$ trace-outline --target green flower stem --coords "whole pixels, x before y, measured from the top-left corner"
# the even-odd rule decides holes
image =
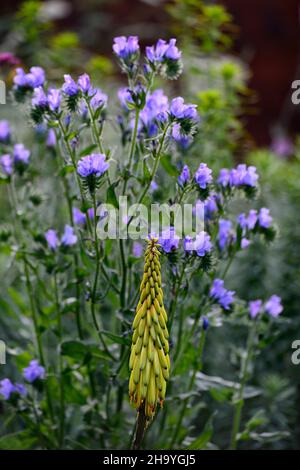
[[[60,422],[59,429],[59,447],[62,448],[64,443],[65,423],[65,406],[64,387],[63,364],[63,359],[60,348],[61,348],[61,344],[63,336],[62,323],[62,313],[60,307],[59,295],[57,278],[57,274],[55,272],[54,277],[54,282],[55,300],[57,316],[57,321],[59,344],[59,374],[60,396],[60,405],[59,424]]]
[[[205,344],[206,334],[205,330],[202,329],[199,342],[197,356],[200,360],[196,362],[188,387],[187,392],[190,392],[193,388],[196,377],[197,372],[202,370],[203,360],[203,353]],[[190,395],[184,399],[182,406],[176,426],[172,437],[170,445],[170,449],[173,449],[174,445],[177,443],[179,434],[181,427],[187,408],[188,403],[190,398]]]
[[[76,317],[76,322],[78,334],[79,339],[83,339],[83,333],[81,324],[80,307],[80,282],[78,278],[79,262],[77,253],[74,253],[74,261],[76,277],[76,313],[75,311]],[[59,169],[61,170],[62,179],[64,190],[64,194],[67,204],[69,215],[70,223],[73,228],[75,227],[73,216],[73,205],[72,198],[70,195],[70,193],[68,181],[63,169],[62,165],[59,165]],[[56,134],[56,141],[59,141],[57,133]],[[57,151],[59,154],[59,147],[57,144]]]
[[[179,278],[175,284],[174,289],[175,291],[170,304],[169,311],[169,334],[171,331],[174,319],[180,292],[182,283],[184,276],[186,267],[186,263],[184,261],[182,268]]]
[[[240,385],[235,403],[235,407],[233,421],[231,437],[230,448],[232,450],[236,450],[237,447],[238,435],[240,428],[241,417],[244,404],[244,391],[245,387],[248,377],[248,370],[249,364],[252,358],[255,339],[256,338],[257,324],[255,318],[249,330],[247,342],[246,354],[245,358],[242,362],[240,374],[241,380]]]
[[[136,108],[135,117],[135,121],[133,130],[132,134],[128,163],[128,170],[129,174],[131,172],[132,162],[136,147],[137,136],[139,119],[140,113],[140,109]],[[123,195],[126,194],[127,186],[128,182],[128,178],[126,177],[124,181],[124,183],[122,193]]]
[[[98,244],[97,227],[96,211],[97,212],[96,196],[94,192],[93,197],[94,219],[94,244],[96,256],[96,268],[94,280],[92,289],[91,298],[91,313],[93,321],[94,326],[96,330],[100,340],[107,354],[114,360],[115,360],[114,356],[110,352],[102,335],[101,328],[97,319],[95,309],[96,302],[98,281],[100,272],[100,268],[101,260],[99,248]]]

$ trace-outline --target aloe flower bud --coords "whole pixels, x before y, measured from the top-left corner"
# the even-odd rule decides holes
[[[145,255],[144,275],[140,287],[140,298],[136,310],[136,314],[133,323],[133,331],[131,352],[129,364],[131,372],[129,386],[129,390],[130,398],[138,412],[142,412],[146,417],[148,422],[154,417],[158,401],[162,407],[165,398],[167,382],[169,378],[170,368],[169,349],[167,324],[167,316],[163,302],[163,294],[161,286],[161,268],[159,259],[160,255],[158,248],[158,239],[154,238],[149,240]]]

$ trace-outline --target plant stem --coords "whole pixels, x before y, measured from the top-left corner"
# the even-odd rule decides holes
[[[244,396],[244,390],[248,376],[248,368],[253,352],[253,348],[256,335],[256,328],[257,322],[254,320],[249,331],[247,342],[246,356],[244,361],[242,361],[241,370],[241,380],[239,389],[237,399],[235,403],[235,407],[231,437],[230,450],[236,450],[237,447],[238,435],[240,427],[241,417],[244,404],[243,394]]]
[[[202,329],[199,342],[198,351],[199,362],[197,362],[194,368],[193,373],[190,380],[187,391],[190,392],[193,388],[197,372],[202,370],[202,364],[203,354],[206,336],[206,333],[204,329]],[[176,444],[180,430],[186,411],[187,407],[190,398],[189,396],[184,399],[179,417],[175,429],[170,445],[170,450]]]
[[[60,412],[59,441],[59,447],[62,448],[64,441],[65,417],[65,408],[64,387],[63,364],[63,358],[61,352],[61,344],[63,335],[62,324],[62,315],[60,307],[58,287],[57,279],[57,275],[58,274],[54,273],[54,279],[55,299],[57,315],[58,334],[59,342],[59,371],[60,393]]]
[[[144,408],[145,406],[144,403],[138,411],[138,413],[135,432],[133,442],[131,448],[133,450],[140,450],[142,442],[144,437],[147,424],[147,418],[145,414],[145,410]]]
[[[134,126],[132,134],[130,150],[129,155],[128,165],[128,169],[129,173],[130,173],[132,165],[132,161],[136,147],[136,144],[137,136],[139,119],[140,111],[139,109],[136,109]],[[128,181],[127,176],[124,181],[124,183],[122,193],[123,195],[126,194],[127,185]]]

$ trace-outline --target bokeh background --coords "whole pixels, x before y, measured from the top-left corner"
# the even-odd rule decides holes
[[[69,72],[77,74],[87,70],[106,92],[122,84],[122,78],[112,58],[111,45],[114,36],[137,34],[142,45],[153,44],[158,37],[178,37],[179,44],[184,53],[184,73],[182,79],[171,86],[171,92],[181,93],[198,104],[203,124],[198,141],[191,151],[195,157],[212,165],[215,169],[241,161],[255,163],[261,175],[262,189],[259,199],[260,204],[270,208],[278,227],[279,235],[275,243],[265,248],[256,243],[234,264],[229,283],[244,299],[265,298],[275,292],[282,296],[285,309],[280,335],[267,345],[255,374],[254,382],[263,392],[251,406],[252,410],[267,409],[267,426],[270,433],[281,432],[278,439],[264,439],[263,448],[300,448],[300,368],[291,364],[292,342],[300,337],[300,249],[300,163],[299,120],[300,107],[291,103],[291,82],[300,78],[300,0],[225,0],[221,1],[179,0],[174,1],[144,0],[24,1],[0,2],[0,75],[10,85],[17,62],[25,67],[40,65],[46,68],[49,79],[61,83],[63,73]],[[215,375],[229,376],[232,371],[228,358],[232,359],[232,344],[239,339],[240,331],[228,332],[225,327],[214,331],[214,339],[206,352],[206,372]],[[20,132],[26,135],[22,116],[9,106],[0,105],[0,118],[10,117],[20,124]],[[203,427],[201,410],[194,409],[194,426]],[[211,407],[219,407],[227,398],[220,393],[211,397],[215,402]],[[226,432],[219,418],[218,442],[221,446]],[[0,328],[5,326],[4,309],[0,304]],[[229,411],[223,408],[220,412],[226,422]],[[253,442],[253,448],[261,448],[263,444],[258,440]],[[0,212],[5,213],[4,203],[0,200]],[[0,262],[0,274],[3,279],[5,272]],[[207,9],[212,6],[225,8]]]

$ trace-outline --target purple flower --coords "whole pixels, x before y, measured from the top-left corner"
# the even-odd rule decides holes
[[[150,187],[151,192],[156,191],[158,188],[158,184],[154,181],[152,181]]]
[[[249,211],[248,217],[243,213],[238,216],[237,220],[239,224],[242,228],[244,230],[246,229],[253,230],[257,222],[257,211],[253,209]]]
[[[89,92],[91,87],[91,83],[89,75],[87,73],[83,73],[78,79],[78,85],[81,90],[83,93],[87,93]]]
[[[170,113],[172,117],[180,120],[185,119],[196,121],[198,117],[196,109],[197,105],[190,104],[186,104],[184,103],[184,99],[181,97],[177,97],[172,100],[170,108]]]
[[[106,107],[108,99],[108,96],[104,93],[103,93],[101,89],[97,88],[98,89],[92,89],[89,93],[90,96],[92,96],[90,103],[91,107],[94,111],[101,107]]]
[[[4,120],[1,120],[0,123],[0,142],[2,143],[6,143],[10,140],[11,132],[10,126],[8,121]]]
[[[223,219],[219,219],[219,227],[218,240],[220,249],[222,250],[232,241],[233,237],[231,229],[232,229],[232,224],[230,220]]]
[[[241,248],[244,249],[245,249],[250,245],[251,241],[248,239],[244,237],[241,240]]]
[[[204,163],[200,163],[200,165],[194,176],[194,179],[201,189],[206,189],[207,185],[211,183],[213,179],[211,175],[212,174],[212,170]]]
[[[6,378],[0,381],[0,393],[4,398],[5,400],[9,400],[12,393],[16,391],[16,388],[10,380],[11,379]]]
[[[43,85],[45,81],[45,71],[40,67],[35,66],[30,68],[30,72],[26,76],[28,86],[32,87],[33,88],[39,87]]]
[[[210,218],[213,213],[218,211],[217,199],[217,195],[212,195],[204,201],[204,212],[205,218]]]
[[[89,219],[93,220],[94,218],[94,208],[92,207],[87,210],[87,214],[89,218]]]
[[[63,234],[61,240],[62,245],[67,246],[72,246],[76,244],[77,242],[77,237],[72,226],[68,225],[65,225],[64,233]]]
[[[235,292],[225,289],[224,285],[224,281],[220,279],[216,279],[213,281],[213,285],[211,288],[210,292],[210,296],[218,301],[218,302],[225,310],[229,310],[230,306],[234,301],[234,296]]]
[[[24,378],[29,382],[31,383],[38,379],[44,379],[45,377],[45,368],[39,364],[40,363],[36,360],[31,360],[28,367],[24,368],[23,371]]]
[[[54,250],[52,251],[56,250],[59,243],[56,230],[50,229],[45,233],[45,238],[47,242],[49,249]]]
[[[167,253],[169,253],[179,248],[179,237],[176,235],[174,227],[170,227],[162,232],[160,237],[159,238],[159,243],[164,251]]]
[[[46,141],[46,146],[49,147],[55,147],[56,143],[56,135],[54,129],[49,129]]]
[[[0,64],[3,65],[16,65],[20,63],[20,60],[10,52],[0,52]]]
[[[15,163],[19,163],[20,162],[24,164],[29,164],[30,152],[29,150],[25,148],[23,144],[15,144],[14,147],[14,161]]]
[[[98,177],[102,175],[106,172],[109,167],[109,163],[105,161],[105,154],[92,154],[81,158],[78,163],[77,170],[78,174],[82,177],[87,177],[91,175],[94,175]]]
[[[60,90],[52,88],[48,93],[48,101],[49,107],[51,111],[56,112],[58,111],[61,103],[61,97]]]
[[[261,312],[262,304],[262,300],[261,300],[257,299],[259,300],[250,301],[249,304],[249,312],[250,316],[252,319],[256,318],[257,315]]]
[[[177,47],[176,44],[176,39],[172,38],[174,39],[170,39],[169,43],[165,52],[165,57],[171,60],[179,60],[181,57],[181,53]]]
[[[142,256],[143,252],[143,247],[141,243],[135,241],[133,244],[133,256],[137,258],[140,258]]]
[[[265,208],[261,208],[258,215],[259,225],[264,228],[269,228],[271,225],[273,220],[271,215],[268,213],[270,213],[269,209]]]
[[[34,88],[39,87],[43,85],[45,81],[45,74],[44,70],[40,67],[32,67],[31,66],[29,74],[25,74],[24,70],[21,68],[17,68],[16,70],[16,74],[13,81],[16,86],[21,87],[25,87]]]
[[[272,295],[265,305],[265,311],[270,315],[275,318],[279,316],[283,309],[283,307],[281,303],[281,299],[280,297],[276,295]]]
[[[35,107],[41,107],[43,108],[47,106],[48,102],[47,97],[42,87],[38,87],[34,89],[34,91],[32,101],[32,106]]]
[[[62,86],[62,90],[66,95],[71,96],[77,95],[78,91],[78,86],[74,80],[69,74],[65,74],[64,77],[64,83]]]
[[[114,39],[113,50],[118,57],[124,60],[130,58],[137,53],[138,53],[139,49],[138,37],[136,36],[129,36],[128,38],[124,36],[119,36],[121,37],[115,37]]]
[[[13,80],[14,84],[19,87],[27,87],[28,85],[27,77],[23,69],[21,68],[16,68],[16,73]]]
[[[178,49],[176,45],[176,39],[170,39],[169,44],[165,40],[159,39],[155,46],[146,47],[146,55],[147,59],[151,62],[163,62],[164,59],[179,60],[181,56],[181,52]]]
[[[229,185],[232,187],[237,187],[245,185],[246,186],[255,187],[257,183],[259,177],[256,172],[256,167],[252,166],[247,167],[245,164],[240,164],[234,169],[229,170],[225,168],[221,169],[218,177],[217,182],[224,187],[226,187]]]
[[[129,89],[125,87],[123,87],[118,90],[118,98],[120,102],[122,107],[126,110],[128,110],[128,103],[133,104],[132,94],[131,94]]]
[[[84,225],[86,221],[86,215],[79,209],[75,207],[74,207],[72,212],[73,214],[73,219],[75,224],[78,225]]]
[[[188,183],[190,179],[190,173],[189,169],[187,165],[184,165],[184,166],[181,173],[178,177],[178,183],[181,187]]]
[[[271,147],[272,151],[276,154],[281,157],[288,157],[293,154],[294,150],[294,147],[292,142],[288,137],[282,136],[277,136],[273,141]]]
[[[203,257],[208,253],[211,251],[212,247],[211,240],[210,242],[210,237],[205,231],[201,231],[201,232],[197,234],[195,238],[193,240],[190,236],[186,236],[183,243],[184,249],[186,251],[196,251],[196,252],[199,257]]]
[[[221,169],[217,180],[218,184],[219,184],[224,187],[225,187],[229,184],[230,172],[228,169],[224,168],[222,169]]]
[[[4,174],[4,175],[9,176],[12,174],[13,168],[13,161],[10,155],[9,154],[5,154],[0,157],[0,162],[1,168]]]

